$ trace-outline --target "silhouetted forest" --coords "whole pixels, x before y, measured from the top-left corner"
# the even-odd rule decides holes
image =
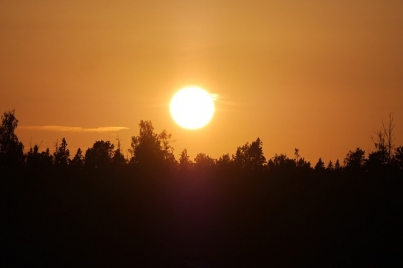
[[[293,157],[281,154],[266,159],[260,138],[234,149],[234,154],[224,154],[216,160],[201,152],[192,160],[185,149],[175,158],[170,135],[166,130],[156,134],[150,121],[140,121],[138,135],[132,137],[129,155],[125,157],[119,142],[115,145],[109,141],[95,141],[91,148],[70,153],[66,139],[56,142],[54,150],[40,150],[38,145],[25,149],[15,133],[18,123],[14,110],[3,113],[0,132],[1,267],[28,266],[86,266],[90,265],[148,267],[241,267],[290,266],[394,266],[402,262],[403,147],[394,145],[395,138],[393,116],[373,135],[374,151],[367,153],[359,147],[348,152],[344,160],[326,163],[320,159],[313,165],[304,159],[296,147]]]

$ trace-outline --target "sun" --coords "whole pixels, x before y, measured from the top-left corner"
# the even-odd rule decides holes
[[[215,108],[213,95],[209,93],[205,90],[199,87],[193,86],[183,88],[175,93],[171,100],[170,105],[170,112],[173,119],[178,125],[184,128],[189,129],[198,129],[203,127],[208,124],[211,120],[214,114]]]

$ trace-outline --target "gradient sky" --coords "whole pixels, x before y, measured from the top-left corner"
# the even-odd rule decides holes
[[[165,129],[173,135],[176,158],[185,147],[193,160],[200,151],[216,158],[225,153],[235,154],[236,148],[259,137],[263,140],[265,157],[270,158],[277,152],[293,156],[295,146],[301,150],[299,154],[315,164],[320,156],[325,161],[343,159],[348,151],[360,147],[368,152],[374,149],[370,136],[392,112],[395,118],[396,145],[403,145],[403,1],[390,0],[344,1],[313,0],[309,1],[193,1],[73,0],[69,1],[31,0],[2,0],[0,4],[0,113],[15,108],[19,124],[17,132],[26,149],[38,143],[43,151],[65,136],[72,155],[80,147],[85,150],[97,140],[109,140],[115,144],[118,135],[126,151],[130,145],[130,137],[138,134],[139,120],[151,120],[157,133]],[[171,120],[168,104],[174,92],[187,85],[198,85],[219,96],[213,121],[201,130],[191,131],[180,128]]]

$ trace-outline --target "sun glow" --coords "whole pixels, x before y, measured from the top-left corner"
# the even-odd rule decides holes
[[[215,109],[214,102],[214,95],[210,94],[205,90],[201,88],[193,86],[189,86],[182,89],[175,93],[170,103],[170,112],[173,119],[178,125],[184,128],[189,129],[198,129],[203,127],[208,124],[211,120],[214,114]]]

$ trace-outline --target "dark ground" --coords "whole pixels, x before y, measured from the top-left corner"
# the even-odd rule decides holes
[[[240,180],[190,178],[174,179],[135,179],[123,176],[106,176],[95,178],[3,178],[1,182],[1,267],[88,266],[173,267],[219,267],[314,266],[329,267],[352,266],[369,266],[396,267],[402,265],[403,211],[402,178],[316,178],[302,179],[297,177]]]

